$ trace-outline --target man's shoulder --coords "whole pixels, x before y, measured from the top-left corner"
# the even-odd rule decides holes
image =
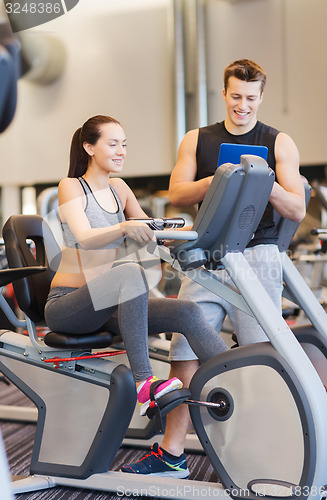
[[[257,121],[256,127],[255,128],[259,131],[276,137],[280,132],[281,131],[276,128],[271,126],[260,121]]]
[[[202,134],[209,133],[218,132],[225,129],[224,124],[224,122],[218,122],[211,124],[199,128],[199,132]]]

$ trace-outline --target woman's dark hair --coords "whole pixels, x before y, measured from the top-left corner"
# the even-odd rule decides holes
[[[109,116],[101,115],[97,115],[90,118],[74,133],[71,144],[70,155],[70,162],[68,174],[68,177],[77,178],[85,174],[89,163],[90,158],[83,146],[83,143],[86,142],[92,145],[95,145],[101,136],[101,125],[109,123],[120,124],[117,120]]]

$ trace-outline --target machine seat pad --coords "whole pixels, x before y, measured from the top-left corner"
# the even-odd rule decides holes
[[[96,332],[88,334],[80,334],[80,335],[55,332],[51,331],[45,335],[44,342],[47,346],[62,349],[68,349],[72,348],[83,349],[87,348],[91,349],[100,348],[104,348],[108,347],[117,341],[117,336],[110,332],[106,331]]]

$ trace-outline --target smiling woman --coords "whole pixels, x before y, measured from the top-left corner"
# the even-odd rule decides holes
[[[101,128],[101,135],[95,144],[91,144],[86,141],[83,142],[83,146],[86,152],[93,161],[90,162],[90,169],[102,169],[106,172],[111,173],[121,172],[126,153],[126,140],[124,132],[120,125],[114,122],[104,124]],[[81,132],[81,141],[83,136],[82,131]],[[85,175],[90,175],[90,173]]]
[[[70,154],[70,164],[68,176],[59,183],[58,191],[60,220],[63,232],[63,240],[64,244],[62,261],[52,283],[52,287],[63,286],[83,286],[89,279],[111,268],[114,261],[117,249],[121,246],[125,235],[141,243],[147,242],[154,237],[151,229],[145,224],[124,220],[130,217],[146,218],[133,193],[123,180],[119,178],[111,179],[110,174],[121,172],[126,154],[126,139],[123,128],[118,121],[109,116],[97,115],[86,121],[73,135]]]
[[[129,256],[129,262],[117,262],[117,257],[123,249],[127,239],[144,245],[154,238],[153,232],[147,224],[136,220],[125,220],[132,217],[138,219],[147,218],[132,191],[121,178],[111,178],[112,173],[118,173],[122,170],[126,153],[126,139],[121,123],[109,116],[98,115],[89,119],[74,133],[71,146],[69,172],[67,177],[61,180],[58,187],[59,215],[63,239],[63,245],[60,264],[51,284],[51,288],[45,308],[45,316],[48,327],[54,331],[70,334],[86,334],[99,331],[108,331],[122,336],[136,385],[142,416],[146,413],[150,398],[150,385],[157,379],[153,376],[148,354],[148,328],[152,334],[178,331],[185,334],[201,361],[206,361],[214,353],[218,353],[227,349],[225,344],[205,320],[198,306],[189,301],[178,301],[174,299],[149,299],[147,277],[143,268]],[[157,385],[154,392],[156,398],[181,387],[181,381],[175,377]],[[211,338],[212,350],[206,347]]]

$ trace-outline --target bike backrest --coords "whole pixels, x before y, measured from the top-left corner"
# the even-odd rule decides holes
[[[44,321],[44,307],[49,291],[51,281],[59,264],[61,255],[61,251],[48,225],[44,219],[37,215],[13,215],[8,219],[3,228],[3,235],[5,246],[7,260],[10,268],[16,268],[41,265],[49,268],[45,272],[15,281],[13,284],[15,294],[19,308],[34,322],[37,323]]]

